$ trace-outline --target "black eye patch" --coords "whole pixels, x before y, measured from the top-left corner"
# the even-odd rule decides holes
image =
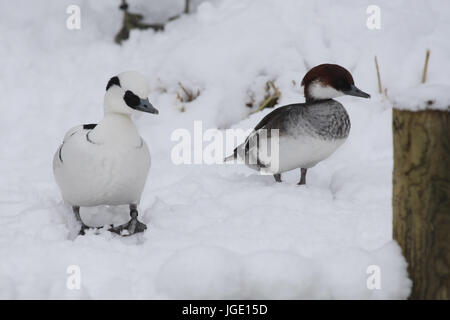
[[[131,91],[127,90],[125,93],[124,98],[123,98],[126,103],[129,107],[134,108],[140,105],[140,101],[141,99]]]
[[[108,81],[106,88],[107,91],[111,86],[116,85],[120,87],[121,85],[120,86],[120,81],[118,77],[117,76],[113,77]]]

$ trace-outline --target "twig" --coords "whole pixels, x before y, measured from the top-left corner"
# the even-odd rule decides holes
[[[193,94],[183,86],[181,82],[178,82],[178,84],[183,91],[187,97],[187,101],[189,102],[193,100]]]
[[[271,102],[273,100],[273,96],[269,96],[266,100],[265,99],[261,105],[260,105],[256,111],[257,112],[261,111],[262,110],[268,106]]]
[[[426,81],[427,72],[429,59],[430,55],[430,50],[428,49],[427,48],[425,61],[422,77],[422,83],[425,83]]]
[[[269,85],[274,89],[275,95],[278,99],[281,95],[281,92],[279,90],[275,85],[273,81],[269,81]]]
[[[375,62],[376,70],[378,81],[378,91],[380,95],[381,93],[382,95],[383,91],[381,80],[379,68],[377,57],[376,55],[375,58]]]
[[[270,91],[270,87],[272,87],[274,91],[274,93],[268,96],[258,108],[255,112],[258,112],[268,107],[273,107],[277,104],[279,97],[280,99],[281,94],[280,92],[273,82],[274,81],[269,81],[266,83],[267,89],[265,90]]]
[[[185,104],[194,100],[201,94],[200,89],[198,89],[194,94],[193,91],[188,89],[183,86],[181,82],[178,82],[179,87],[181,88],[183,93],[178,92],[176,93],[176,97],[182,104],[181,109],[180,107],[180,112],[185,112],[186,109]]]

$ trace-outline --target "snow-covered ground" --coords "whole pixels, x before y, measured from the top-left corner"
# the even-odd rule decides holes
[[[400,249],[392,239],[391,188],[392,155],[391,134],[391,103],[377,92],[374,55],[378,56],[384,86],[390,91],[419,84],[426,48],[432,49],[427,81],[449,86],[450,54],[450,6],[448,1],[376,1],[381,10],[381,30],[368,30],[366,9],[373,1],[219,0],[202,2],[194,13],[169,23],[164,32],[132,31],[130,39],[120,47],[111,41],[121,24],[121,14],[117,8],[119,1],[1,1],[0,8],[1,107],[0,128],[0,298],[151,298],[320,298],[405,299],[409,294],[411,285]],[[296,186],[299,172],[286,173],[284,183],[276,184],[271,176],[261,176],[245,167],[234,165],[174,165],[171,159],[171,133],[182,127],[193,132],[194,120],[202,120],[203,129],[250,128],[271,110],[255,113],[255,108],[245,107],[252,94],[257,104],[264,99],[264,84],[271,79],[282,93],[279,105],[305,101],[299,83],[309,67],[325,62],[338,63],[351,71],[359,88],[372,94],[371,101],[348,97],[338,98],[350,113],[352,128],[349,139],[335,154],[309,171],[307,186]],[[126,238],[103,232],[74,237],[77,227],[69,207],[63,203],[52,173],[52,157],[66,130],[78,124],[101,120],[104,90],[108,79],[119,72],[135,68],[147,76],[152,88],[149,99],[160,111],[159,116],[143,115],[136,123],[152,151],[152,167],[140,207],[141,218],[150,227],[144,234]],[[82,217],[92,225],[126,222],[128,215],[126,208],[82,208]],[[182,1],[154,1],[141,4],[152,19],[163,19],[182,11]],[[68,30],[66,9],[72,3],[81,7],[81,30]],[[69,290],[66,285],[69,265],[79,265],[81,272],[81,290]],[[366,284],[370,265],[380,266],[381,290],[369,290]],[[177,82],[194,91],[200,90],[200,97],[184,105],[176,97],[183,92]]]

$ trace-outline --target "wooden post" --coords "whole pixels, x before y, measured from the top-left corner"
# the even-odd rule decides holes
[[[409,275],[413,282],[413,286],[410,299],[450,299],[450,126],[450,113],[448,108],[439,110],[431,110],[413,111],[393,109],[393,118],[394,162],[393,185],[393,237],[400,245],[408,263]],[[433,101],[427,103],[432,106]]]

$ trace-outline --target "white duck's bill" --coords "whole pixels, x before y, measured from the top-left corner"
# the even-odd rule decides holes
[[[148,98],[146,99],[140,99],[140,104],[136,106],[133,106],[132,108],[139,111],[155,114],[159,114],[159,111],[149,102]]]

